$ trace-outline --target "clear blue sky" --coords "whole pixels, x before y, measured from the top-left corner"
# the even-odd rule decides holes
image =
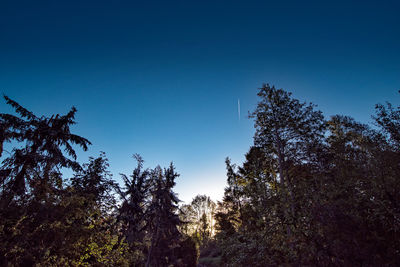
[[[224,160],[228,155],[235,163],[241,163],[252,141],[253,123],[246,118],[247,112],[255,108],[257,88],[266,82],[291,91],[295,97],[316,103],[325,115],[342,114],[350,115],[363,122],[369,122],[376,102],[390,101],[398,105],[400,97],[397,92],[400,87],[400,1],[158,1],[39,1],[0,0],[0,91],[38,114],[66,113],[73,104],[78,110],[75,132],[91,140],[93,144],[88,152],[79,154],[80,162],[105,150],[110,160],[112,173],[118,180],[120,171],[129,174],[135,165],[131,155],[135,153],[142,154],[148,167],[167,166],[172,160],[181,176],[177,182],[176,190],[182,200],[189,201],[198,193],[206,194],[215,199],[222,196],[226,180]],[[12,112],[2,101],[0,105],[1,112]],[[241,120],[238,119],[237,99],[241,102]]]

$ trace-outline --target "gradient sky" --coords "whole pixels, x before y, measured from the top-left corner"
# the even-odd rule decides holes
[[[41,116],[67,112],[72,105],[77,107],[77,124],[73,129],[76,133],[88,138],[93,144],[88,152],[79,154],[80,162],[105,151],[110,161],[110,169],[117,180],[120,172],[129,174],[136,164],[130,156],[136,152],[143,156],[147,167],[166,166],[173,160],[180,175],[175,189],[182,200],[189,202],[197,193],[206,194],[217,200],[222,196],[226,180],[224,158],[229,156],[233,162],[240,163],[252,142],[253,122],[246,118],[248,112],[254,109],[257,102],[257,89],[265,82],[293,92],[296,98],[316,103],[326,116],[337,114],[350,115],[363,122],[369,122],[376,102],[390,101],[399,105],[400,73],[400,1],[190,1],[52,1],[39,1],[0,0],[0,91]],[[0,112],[13,111],[1,101]],[[241,120],[238,119],[237,104],[239,98],[241,105]]]

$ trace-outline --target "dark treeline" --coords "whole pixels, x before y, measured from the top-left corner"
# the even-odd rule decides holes
[[[0,114],[0,155],[4,159],[0,168],[0,266],[197,266],[232,266],[400,266],[400,109],[388,104],[376,106],[375,123],[373,127],[359,123],[350,117],[337,115],[326,119],[314,105],[300,102],[283,90],[265,85],[259,90],[259,102],[251,117],[255,122],[254,144],[246,155],[246,160],[242,166],[236,166],[227,159],[227,185],[222,203],[215,204],[209,197],[199,195],[189,204],[181,206],[173,190],[177,176],[173,164],[166,168],[145,169],[140,155],[134,155],[137,164],[130,175],[122,175],[123,185],[116,184],[108,170],[108,162],[104,153],[82,165],[77,162],[75,149],[88,150],[89,140],[69,132],[74,123],[75,107],[64,116],[38,117],[9,98],[4,98],[15,110],[17,115]],[[64,177],[62,169],[72,169],[72,177]],[[2,150],[5,143],[10,143],[15,147],[10,151]]]
[[[196,243],[189,237],[182,234],[178,228],[182,223],[177,212],[179,201],[172,190],[178,176],[172,164],[167,168],[144,169],[141,157],[136,155],[137,165],[130,176],[122,175],[125,184],[122,188],[113,180],[108,170],[108,161],[103,153],[97,158],[90,158],[88,163],[81,165],[77,162],[74,147],[80,147],[85,151],[90,143],[86,138],[70,133],[70,126],[74,123],[75,107],[65,116],[38,117],[9,98],[5,97],[6,102],[14,108],[18,116],[7,114],[0,114],[0,153],[7,153],[0,170],[0,266],[7,266],[195,266],[197,259]],[[62,168],[71,169],[75,174],[67,180],[62,174]],[[11,142],[15,147],[10,151],[2,150],[5,142]]]
[[[400,266],[400,109],[393,108],[389,103],[385,105],[376,104],[375,125],[374,129],[358,122],[349,117],[337,115],[325,120],[321,112],[315,109],[315,105],[303,103],[293,98],[290,93],[265,85],[258,92],[260,99],[256,109],[251,115],[255,122],[254,144],[247,153],[245,163],[237,168],[227,159],[228,185],[219,211],[216,215],[218,230],[217,238],[222,252],[222,264],[229,266]]]

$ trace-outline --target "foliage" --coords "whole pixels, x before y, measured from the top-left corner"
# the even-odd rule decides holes
[[[181,222],[177,213],[178,206],[177,205],[179,201],[172,189],[175,184],[175,180],[179,175],[175,173],[174,166],[171,164],[169,168],[162,170],[159,166],[154,169],[151,174],[153,180],[152,195],[152,201],[148,210],[148,216],[150,217],[149,226],[151,234],[151,243],[148,254],[146,266],[166,266],[175,264],[178,260],[173,252],[175,247],[179,247],[179,242],[181,235],[178,229],[178,226]]]
[[[227,266],[314,265],[350,266],[357,265],[375,266],[380,265],[396,265],[400,264],[399,237],[399,197],[400,157],[397,137],[399,132],[399,109],[394,109],[390,104],[377,106],[376,122],[380,129],[373,130],[368,126],[355,122],[352,118],[338,115],[325,122],[321,112],[314,110],[315,106],[304,103],[292,98],[290,93],[265,85],[259,91],[260,102],[251,117],[255,119],[256,134],[243,166],[238,168],[227,160],[228,186],[225,191],[225,195],[216,215],[218,231],[217,239],[222,250],[222,263]]]
[[[70,132],[70,125],[74,124],[75,107],[65,116],[38,117],[6,96],[6,101],[14,108],[19,116],[0,114],[0,155],[3,151],[3,142],[11,142],[15,147],[8,157],[4,159],[0,168],[0,266],[142,266],[146,265],[157,266],[175,265],[180,266],[193,266],[197,264],[198,252],[195,242],[178,231],[180,221],[177,212],[178,199],[172,190],[177,176],[172,165],[163,171],[159,166],[152,170],[143,170],[143,161],[140,156],[135,155],[138,165],[131,176],[122,175],[126,186],[122,190],[112,177],[108,170],[108,160],[103,152],[98,158],[89,158],[89,162],[81,166],[76,160],[76,154],[73,147],[77,145],[86,150],[90,142],[86,139]],[[62,168],[72,169],[73,173],[72,178],[66,180],[61,172]],[[121,204],[117,205],[116,192],[121,198]]]
[[[223,200],[217,205],[206,195],[197,195],[190,204],[178,207],[179,200],[173,190],[178,176],[172,163],[168,168],[144,169],[143,158],[134,154],[137,164],[130,176],[121,174],[124,184],[122,188],[114,181],[108,170],[108,161],[104,153],[82,165],[78,163],[75,148],[87,149],[90,141],[71,132],[76,109],[72,108],[66,115],[37,116],[6,96],[5,100],[15,110],[16,115],[0,114],[0,156],[4,156],[0,168],[0,266],[197,266],[252,266],[400,266],[400,108],[389,103],[376,105],[375,128],[359,123],[347,116],[335,115],[326,120],[313,104],[302,103],[284,90],[265,85],[259,90],[260,101],[251,116],[255,121],[254,145],[250,147],[242,166],[237,166],[226,158],[227,184]],[[5,155],[4,143],[10,143],[15,147]],[[72,171],[71,177],[64,177],[63,168]]]
[[[179,208],[180,213],[179,215],[183,223],[181,227],[182,232],[194,238],[200,247],[207,244],[214,235],[215,230],[214,225],[215,227],[214,212],[215,214],[216,204],[208,196],[204,195],[197,195],[190,204],[183,205]]]

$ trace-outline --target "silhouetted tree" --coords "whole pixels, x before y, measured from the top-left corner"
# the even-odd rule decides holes
[[[123,174],[122,175],[125,185],[125,191],[120,190],[119,194],[122,199],[122,204],[119,209],[118,221],[121,223],[121,230],[132,250],[135,254],[137,264],[142,264],[143,266],[145,261],[146,245],[146,234],[149,230],[148,206],[149,206],[151,199],[150,186],[151,188],[151,171],[147,169],[143,170],[143,159],[137,154],[133,156],[137,162],[137,166],[129,177]]]
[[[115,184],[107,170],[108,164],[104,154],[96,159],[91,158],[89,162],[81,167],[77,161],[73,146],[77,145],[86,150],[89,141],[70,132],[70,125],[74,124],[75,107],[65,116],[39,117],[5,96],[7,103],[14,107],[19,117],[8,114],[0,114],[1,142],[12,142],[15,147],[1,164],[0,217],[0,265],[28,266],[39,265],[73,265],[90,264],[127,265],[128,252],[123,242],[117,242],[118,234],[113,213],[115,203],[112,190]],[[62,177],[61,168],[71,168],[75,173],[70,183]]]
[[[179,175],[175,172],[174,167],[171,163],[170,167],[163,171],[160,167],[155,168],[152,173],[153,181],[154,182],[152,190],[152,201],[149,208],[149,215],[151,219],[150,223],[151,239],[151,243],[147,258],[146,266],[166,266],[175,264],[178,260],[174,253],[174,248],[178,247],[181,235],[177,227],[182,223],[177,213],[178,206],[177,205],[179,201],[172,189],[175,185],[175,180]]]
[[[397,136],[400,131],[399,110],[389,105],[377,105],[376,123],[381,128],[375,130],[348,117],[338,115],[325,122],[320,112],[314,110],[312,105],[302,104],[288,93],[267,85],[260,89],[259,95],[261,99],[254,114],[256,133],[254,139],[254,146],[249,149],[244,166],[237,168],[227,160],[228,187],[225,192],[224,201],[220,205],[216,215],[218,230],[217,238],[222,249],[222,263],[228,265],[274,266],[279,265],[341,266],[379,266],[383,265],[394,266],[400,263],[399,242],[399,193],[400,161]]]
[[[28,183],[28,189],[34,190],[33,195],[39,197],[43,190],[51,182],[58,182],[50,180],[59,174],[59,168],[71,168],[75,171],[80,171],[80,166],[76,160],[76,153],[71,145],[77,145],[86,150],[90,142],[86,139],[70,132],[70,126],[75,124],[74,117],[77,110],[73,107],[67,114],[62,116],[58,115],[50,117],[38,117],[5,95],[6,103],[12,106],[20,117],[8,114],[0,114],[2,134],[0,134],[2,143],[6,142],[15,141],[19,142],[25,147],[20,149],[14,148],[10,156],[4,160],[1,169],[10,173],[2,179],[2,196],[13,194],[13,197],[22,197],[26,191],[26,183]],[[65,150],[68,156],[73,157],[71,159],[64,155],[63,150]]]

